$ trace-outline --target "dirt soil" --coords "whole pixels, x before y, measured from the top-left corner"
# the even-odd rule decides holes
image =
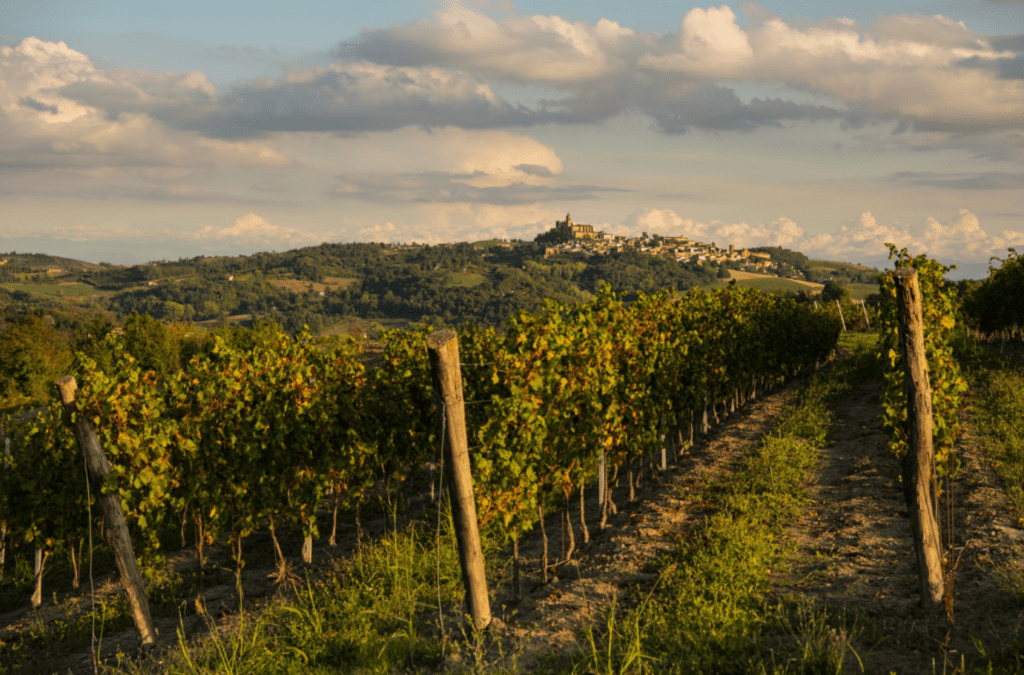
[[[1000,588],[1000,568],[1019,566],[1024,539],[1004,507],[1002,489],[972,436],[968,419],[960,451],[964,466],[954,484],[954,597],[952,623],[947,616],[925,616],[919,608],[916,568],[897,460],[889,452],[880,425],[880,384],[868,381],[838,398],[831,446],[820,449],[822,461],[808,488],[811,500],[787,532],[794,548],[788,563],[774,573],[773,599],[805,597],[858,627],[857,651],[867,673],[912,673],[953,672],[963,655],[969,661],[978,655],[977,639],[991,654],[1000,652],[1019,636],[1024,603]],[[516,603],[509,565],[491,584],[499,589],[492,603],[495,634],[504,638],[506,659],[515,658],[524,673],[553,652],[571,653],[582,628],[601,620],[613,597],[627,600],[655,580],[656,558],[671,549],[679,534],[699,524],[707,512],[699,496],[703,486],[733,471],[743,452],[766,433],[796,389],[794,383],[774,393],[762,395],[726,419],[691,449],[669,457],[669,469],[661,473],[646,460],[634,501],[630,501],[625,467],[611,496],[618,509],[602,530],[595,488],[586,490],[585,510],[590,542],[583,542],[578,496],[569,501],[577,549],[570,561],[561,561],[563,524],[555,513],[545,519],[554,576],[544,585],[540,570],[541,537],[537,529],[520,544],[524,599]],[[275,569],[267,534],[259,532],[246,540],[245,595],[254,611],[282,589],[269,578]],[[186,605],[154,603],[161,648],[175,649],[179,625],[189,637],[205,632],[205,621]],[[38,612],[23,608],[0,615],[0,645],[66,614],[64,609],[48,601]],[[225,570],[206,582],[208,614],[229,625],[237,608],[231,574]],[[27,672],[92,673],[88,643],[76,652],[56,659],[42,652],[26,666]],[[339,522],[339,546],[333,551],[318,543],[310,573],[327,573],[332,557],[349,555],[354,538],[354,524]],[[134,629],[128,626],[103,635],[102,659],[116,661],[116,653],[133,654],[138,647]],[[187,577],[195,565],[193,552],[181,552],[170,562]],[[96,579],[102,597],[118,592],[114,576]],[[281,544],[294,561],[302,540],[285,536]],[[363,526],[371,535],[383,532],[383,520],[367,519]],[[88,606],[88,579],[76,594],[81,606]],[[230,569],[225,547],[218,547],[219,564]],[[847,672],[860,672],[852,654],[846,662]],[[44,598],[54,590],[65,598],[71,589],[46,587]]]
[[[1002,652],[1021,634],[1023,603],[1001,587],[1001,569],[1019,566],[1024,535],[1013,523],[1005,507],[1002,488],[971,431],[970,420],[962,419],[965,432],[958,451],[964,465],[950,488],[953,495],[953,601],[945,616],[928,616],[918,607],[919,585],[908,514],[899,477],[899,461],[887,448],[887,439],[879,427],[880,383],[867,381],[837,401],[833,445],[822,450],[822,463],[808,490],[813,502],[788,532],[798,547],[791,570],[777,581],[776,594],[798,594],[861,624],[860,644],[865,673],[915,673],[948,672],[980,655],[975,640],[981,640],[990,656]],[[943,507],[942,522],[944,542],[949,530],[949,519]],[[849,672],[858,672],[852,655],[846,662]]]

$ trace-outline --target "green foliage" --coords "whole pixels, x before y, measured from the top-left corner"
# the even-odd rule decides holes
[[[68,374],[72,356],[67,338],[42,317],[27,314],[20,323],[7,327],[0,332],[0,409],[25,404],[40,404],[46,400],[56,378]]]
[[[916,269],[922,298],[924,336],[929,379],[932,391],[933,423],[933,439],[937,471],[942,475],[954,473],[959,465],[952,448],[960,430],[958,417],[967,384],[953,355],[953,332],[959,321],[959,310],[954,289],[942,277],[950,269],[923,255],[912,258],[905,249],[898,250],[890,244],[890,258],[895,258],[895,268],[910,266]],[[898,313],[895,283],[891,275],[880,276],[882,302],[880,310],[880,347],[886,367],[883,394],[883,424],[890,437],[890,448],[901,457],[908,450],[907,409],[904,368],[899,346]]]
[[[575,238],[573,231],[566,221],[558,221],[555,227],[548,231],[540,234],[535,237],[534,242],[539,244],[552,245],[552,246],[573,241]]]
[[[980,443],[992,465],[1005,485],[1010,504],[1019,525],[1024,524],[1024,373],[1019,368],[991,363],[989,368],[976,370],[972,374],[977,393],[971,403],[970,408]]]
[[[838,300],[840,301],[849,300],[851,292],[847,287],[839,283],[829,281],[823,286],[821,293],[822,300],[831,302]]]
[[[188,643],[179,633],[179,653],[167,661],[162,670],[170,675],[188,675],[214,672],[253,675],[285,673],[369,672],[378,673],[434,669],[441,660],[442,643],[453,641],[448,632],[438,636],[439,629],[454,630],[460,618],[450,610],[461,602],[461,575],[456,544],[449,517],[444,517],[438,539],[412,529],[396,532],[380,541],[362,546],[350,559],[336,562],[336,568],[327,581],[314,584],[307,580],[298,590],[294,598],[270,605],[255,621],[244,616],[238,630],[224,631],[211,622],[211,637],[198,644]],[[434,622],[439,602],[446,610],[445,625]]]
[[[964,309],[966,314],[975,321],[982,330],[988,332],[1015,327],[1024,326],[1024,259],[1011,247],[1005,260],[994,259],[1000,262],[999,267],[989,266],[989,277],[982,283],[967,291]]]
[[[126,351],[134,357],[141,369],[154,371],[160,378],[174,374],[180,369],[179,358],[179,346],[174,336],[164,323],[146,314],[132,313],[125,322],[123,328],[123,343]]]
[[[103,337],[104,368],[83,352],[75,360],[81,383],[74,417],[94,425],[113,467],[102,489],[121,498],[137,551],[152,572],[162,560],[161,536],[186,517],[196,525],[198,553],[223,534],[230,534],[236,553],[236,571],[243,565],[242,542],[254,530],[292,522],[310,537],[318,536],[315,514],[330,489],[335,504],[358,506],[378,480],[389,490],[405,485],[437,455],[437,428],[425,341],[432,327],[382,333],[384,346],[372,369],[365,368],[360,345],[350,340],[316,339],[307,330],[290,337],[277,323],[261,322],[251,331],[224,327],[188,343],[191,356],[182,370],[172,370],[179,337],[151,319],[133,317],[124,337]],[[792,300],[734,288],[714,293],[638,295],[628,306],[606,285],[591,302],[570,304],[548,301],[538,313],[521,312],[503,331],[469,326],[462,334],[462,358],[479,518],[497,539],[516,539],[535,525],[539,510],[562,503],[596,474],[601,451],[613,466],[636,458],[708,401],[719,402],[758,378],[790,377],[806,370],[835,346],[840,328],[834,319]],[[51,397],[47,414],[38,419],[11,423],[12,453],[1,499],[12,537],[48,550],[81,537],[83,501],[77,446],[57,400]],[[53,448],[42,462],[35,459],[40,447]]]

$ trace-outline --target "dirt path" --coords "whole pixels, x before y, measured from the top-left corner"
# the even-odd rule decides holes
[[[1023,603],[1000,588],[999,567],[1021,564],[1024,536],[1009,520],[997,480],[977,447],[967,419],[960,450],[964,466],[953,487],[957,506],[954,517],[956,571],[952,625],[945,617],[925,617],[917,607],[917,577],[898,465],[879,426],[880,383],[866,381],[835,400],[835,423],[830,446],[821,450],[821,464],[809,487],[810,501],[785,535],[796,546],[788,566],[773,576],[772,600],[803,597],[858,628],[854,644],[867,673],[932,673],[954,671],[963,656],[969,662],[979,655],[974,639],[980,639],[990,655],[1006,650],[1021,632]],[[521,672],[529,672],[551,652],[570,654],[582,629],[593,623],[600,624],[614,596],[624,600],[655,581],[657,557],[671,549],[678,535],[701,521],[706,512],[698,497],[703,486],[732,472],[742,453],[768,431],[795,387],[761,397],[727,419],[691,450],[683,452],[663,475],[647,466],[634,502],[629,502],[624,468],[612,496],[619,509],[602,531],[595,489],[588,489],[585,508],[591,541],[584,544],[579,524],[578,498],[570,501],[577,548],[572,561],[557,566],[550,584],[541,583],[539,531],[535,530],[521,544],[524,598],[516,603],[509,565],[491,584],[501,588],[492,605],[506,654],[516,656]],[[258,551],[270,549],[264,532],[247,539],[246,597],[258,606],[275,594],[272,554],[255,558]],[[211,615],[228,618],[235,609],[232,575],[226,571],[210,581],[205,594]],[[65,610],[52,604],[38,613],[20,610],[0,616],[0,642]],[[56,661],[35,663],[41,672],[92,672],[87,646]],[[134,628],[108,630],[102,645],[104,657],[135,650]],[[177,606],[171,604],[158,612],[162,646],[173,647],[179,622]],[[546,519],[551,561],[558,561],[561,549],[559,516],[552,514]],[[312,571],[328,569],[331,557],[349,553],[343,546],[332,553],[318,546]],[[195,559],[185,551],[172,561],[186,576]],[[183,619],[187,634],[202,630],[202,620],[192,612]],[[339,543],[354,541],[354,525],[339,523]],[[364,525],[370,533],[382,530],[384,521],[367,517]],[[281,542],[293,557],[301,540],[294,537]],[[117,588],[109,578],[100,580],[105,594],[113,595]],[[846,672],[861,672],[853,656],[849,657]],[[87,586],[78,595],[87,604]]]
[[[862,383],[837,401],[833,444],[822,451],[822,463],[809,489],[812,502],[804,510],[801,519],[789,528],[789,538],[798,545],[790,572],[777,580],[776,596],[802,595],[852,623],[855,618],[862,628],[857,648],[867,673],[917,673],[950,671],[960,665],[962,655],[969,662],[980,655],[972,639],[982,639],[990,656],[1009,646],[1020,627],[1022,603],[1000,589],[998,566],[1020,557],[1021,531],[1011,527],[1002,504],[1002,492],[973,442],[969,426],[960,450],[964,465],[953,487],[956,506],[954,514],[955,556],[960,562],[954,577],[953,624],[944,617],[926,617],[917,607],[919,597],[916,564],[896,457],[890,452],[878,420],[881,413],[879,382]],[[851,673],[859,670],[851,656],[845,664]]]
[[[500,631],[513,650],[521,651],[519,662],[523,672],[530,672],[538,659],[554,652],[571,653],[582,630],[592,623],[600,624],[615,595],[621,601],[650,586],[656,580],[656,559],[673,548],[678,535],[702,520],[707,511],[698,498],[704,485],[734,470],[744,450],[766,433],[795,389],[789,388],[759,398],[731,416],[668,466],[668,472],[650,477],[647,468],[634,502],[629,501],[624,467],[619,475],[619,487],[612,492],[619,514],[609,516],[607,529],[600,530],[596,490],[589,491],[586,506],[591,542],[580,545],[578,500],[574,500],[570,510],[575,524],[578,549],[570,563],[559,566],[556,579],[547,585],[542,584],[540,567],[541,539],[536,529],[521,545],[520,553],[527,576],[522,602],[515,603],[511,583],[497,598],[493,607],[506,624]],[[559,551],[559,518],[549,515],[547,526],[551,546],[556,558]],[[506,606],[504,617],[498,609]]]

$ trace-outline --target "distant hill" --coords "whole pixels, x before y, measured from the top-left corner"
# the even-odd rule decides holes
[[[684,262],[632,249],[598,255],[568,252],[551,255],[544,245],[532,242],[492,240],[431,246],[369,243],[325,244],[278,253],[259,253],[247,256],[203,256],[175,261],[158,261],[132,266],[99,265],[46,254],[20,253],[0,254],[0,272],[0,317],[26,309],[57,315],[62,308],[124,316],[136,311],[167,321],[209,322],[242,316],[271,318],[292,332],[307,324],[314,332],[356,331],[360,334],[421,323],[457,328],[467,322],[498,327],[521,310],[536,311],[547,298],[565,302],[586,301],[605,283],[624,298],[674,287],[680,291],[721,286],[719,266]],[[779,266],[780,276],[744,279],[738,283],[768,292],[813,292],[829,280],[849,285],[857,298],[870,293],[876,270],[849,263],[810,260],[801,253],[773,247],[764,249]]]
[[[48,254],[32,253],[12,253],[0,253],[0,261],[6,261],[3,266],[9,265],[11,269],[20,268],[29,271],[44,271],[50,269],[59,269],[67,271],[95,271],[103,269],[101,265]]]

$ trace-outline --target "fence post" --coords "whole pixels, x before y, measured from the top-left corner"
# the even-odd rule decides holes
[[[115,494],[103,495],[100,490],[104,477],[111,472],[111,466],[105,455],[99,439],[91,424],[80,416],[74,424],[75,434],[86,463],[90,480],[95,490],[98,502],[104,517],[106,537],[118,568],[121,581],[126,593],[129,610],[138,632],[143,649],[155,647],[156,635],[142,578],[139,571],[119,497]],[[77,384],[73,376],[63,376],[56,381],[65,410],[70,414],[76,409],[74,404],[77,394]]]
[[[860,301],[864,315],[868,331],[872,330],[871,329],[870,322],[868,314],[866,310],[866,305],[864,300]]]
[[[839,310],[839,314],[842,324],[843,332],[847,331],[840,302],[837,298],[836,303]]]
[[[439,426],[443,428],[442,440],[444,453],[444,466],[450,497],[464,585],[467,593],[467,604],[476,630],[487,628],[491,618],[483,555],[479,535],[469,458],[462,384],[457,335],[452,331],[444,330],[432,333],[427,340],[435,402],[437,406]]]
[[[0,568],[5,564],[7,529],[6,522],[0,528]],[[2,433],[4,437],[4,455],[5,459],[10,457],[11,452],[10,448],[11,444],[10,438],[6,434],[6,430],[0,428],[0,433]]]
[[[921,603],[924,608],[934,610],[941,606],[944,594],[941,544],[932,491],[934,468],[931,391],[928,374],[923,329],[923,316],[920,290],[916,269],[904,266],[893,273],[897,295],[899,318],[899,343],[905,371],[909,436],[909,449],[903,460],[903,487],[910,517],[915,550],[918,559]]]

